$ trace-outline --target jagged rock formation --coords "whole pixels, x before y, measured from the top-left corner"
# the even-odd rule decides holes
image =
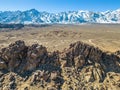
[[[78,42],[71,44],[69,48],[64,50],[63,52],[56,51],[52,52],[48,52],[46,47],[42,46],[43,45],[34,44],[31,46],[26,46],[24,42],[24,41],[19,40],[14,43],[11,44],[7,47],[2,49],[0,53],[0,89],[3,90],[55,90],[105,90],[119,90],[120,88],[120,58],[117,54],[119,53],[112,54],[114,53],[107,53],[102,51],[98,48],[89,45],[82,42]]]

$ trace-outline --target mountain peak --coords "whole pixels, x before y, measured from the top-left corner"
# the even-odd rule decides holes
[[[51,23],[49,24],[58,23],[66,24],[85,23],[120,23],[120,9],[119,9],[112,11],[100,12],[98,13],[85,10],[74,11],[64,12],[56,13],[58,14],[53,13],[39,12],[39,11],[35,9],[32,9],[24,11],[19,11],[20,13],[12,11],[8,12],[4,11],[6,12],[0,12],[0,23],[14,23],[18,22],[16,23],[28,24],[26,23],[37,24],[35,23],[39,24],[44,23],[42,24]]]
[[[29,9],[31,10],[27,10],[27,12],[31,12],[35,13],[35,12],[39,13],[39,11],[35,9]],[[25,12],[26,12],[26,11],[25,10]]]
[[[37,11],[38,13],[38,10],[37,10],[33,8],[33,9],[28,10],[31,11]]]
[[[120,8],[115,11],[119,11],[120,13]]]

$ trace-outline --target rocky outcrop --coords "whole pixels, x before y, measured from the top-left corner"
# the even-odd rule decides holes
[[[33,45],[28,47],[26,59],[25,70],[25,71],[30,70],[36,69],[37,65],[38,67],[39,65],[42,61],[46,61],[44,60],[46,59],[48,55],[47,56],[47,52],[46,48],[41,45],[35,44]]]
[[[119,90],[120,88],[120,57],[115,53],[108,53],[104,52],[98,48],[89,45],[82,42],[77,42],[70,45],[68,49],[66,49],[62,52],[56,51],[52,52],[48,52],[46,47],[43,46],[38,44],[34,44],[31,46],[26,46],[24,42],[24,41],[19,40],[14,43],[11,44],[7,47],[2,49],[0,53],[0,89],[5,90],[5,88],[10,89],[24,88],[21,90],[32,90],[33,88],[39,90],[39,88],[47,90],[61,90],[59,89],[66,90],[114,90]],[[10,73],[12,70],[12,74]]]
[[[61,58],[64,60],[66,60],[66,64],[67,62],[66,66],[72,66],[79,67],[77,66],[81,67],[83,66],[94,65],[95,67],[95,63],[99,63],[104,69],[104,70],[109,71],[113,71],[120,72],[120,68],[119,64],[120,62],[120,58],[118,56],[111,53],[112,54],[109,54],[100,50],[99,48],[95,48],[95,47],[89,45],[82,42],[77,42],[75,43],[70,45],[70,47],[66,50],[64,52]]]
[[[0,55],[1,55],[0,64],[1,67],[0,68],[3,69],[7,69],[9,71],[21,71],[25,70],[26,71],[36,69],[36,68],[39,64],[41,60],[42,61],[46,56],[47,58],[47,52],[46,48],[41,45],[35,44],[31,46],[26,46],[24,42],[25,41],[19,41],[21,40],[17,41],[14,43],[9,45],[9,47],[5,48],[2,49]]]
[[[16,41],[16,42],[9,45],[9,47],[5,48],[2,49],[0,53],[1,58],[2,62],[3,60],[6,67],[7,66],[8,71],[13,71],[18,69],[18,68],[21,64],[22,61],[23,63],[23,59],[24,61],[27,54],[27,47],[25,45],[24,41]]]
[[[18,40],[20,41],[16,41],[16,42],[9,45],[9,47],[3,48],[0,53],[0,68],[3,69],[7,69],[9,71],[18,71],[16,72],[25,71],[30,71],[35,69],[39,66],[45,64],[47,64],[55,66],[60,66],[59,56],[59,52],[58,51],[50,53],[47,51],[46,47],[42,46],[43,45],[34,44],[31,46],[26,46],[24,42],[25,41]]]

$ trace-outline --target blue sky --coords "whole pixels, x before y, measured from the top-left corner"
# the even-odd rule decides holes
[[[118,9],[119,7],[120,9],[120,0],[0,0],[0,11],[7,11],[5,10],[9,11],[8,10],[12,11],[19,10],[25,11],[24,10],[32,9],[33,8],[38,10],[40,11],[55,12],[53,13],[65,11],[81,10],[99,11],[114,10]]]

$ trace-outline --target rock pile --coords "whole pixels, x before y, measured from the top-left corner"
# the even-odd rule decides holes
[[[47,56],[47,52],[46,48],[41,45],[35,44],[31,46],[26,46],[24,42],[25,41],[18,40],[20,41],[16,41],[15,43],[9,45],[9,47],[5,48],[2,49],[0,53],[0,66],[1,66],[0,68],[3,69],[7,69],[9,71],[24,71],[22,70],[26,71],[36,69],[37,66],[39,65],[40,61],[44,60]]]
[[[62,60],[65,60],[66,62],[66,66],[70,66],[81,67],[90,65],[94,65],[95,67],[95,63],[99,63],[101,67],[103,67],[105,71],[113,71],[120,72],[120,67],[118,63],[120,63],[120,59],[117,55],[110,53],[112,54],[107,54],[107,53],[102,51],[98,48],[96,48],[87,44],[86,44],[82,42],[77,42],[75,43],[70,45],[70,47],[66,50],[64,51],[63,55],[61,55]]]
[[[0,89],[4,90],[8,90],[10,89],[15,90],[19,89],[24,90],[35,90],[33,89],[40,90],[69,90],[114,90],[119,90],[120,88],[120,61],[119,52],[115,53],[108,53],[104,52],[98,48],[89,45],[82,42],[78,42],[71,44],[69,48],[64,50],[63,52],[56,51],[52,52],[48,52],[46,47],[42,46],[43,45],[34,44],[31,46],[26,46],[24,42],[24,41],[19,40],[14,43],[11,44],[7,47],[2,49],[0,53]]]
[[[44,62],[48,55],[47,56],[47,52],[46,48],[41,45],[36,44],[32,44],[34,45],[28,47],[26,59],[25,71],[30,70],[36,69],[37,65],[38,67],[40,62],[41,64],[42,60]]]
[[[19,41],[21,40],[17,41],[16,42],[9,45],[9,47],[3,48],[0,53],[1,61],[0,63],[5,65],[2,66],[5,66],[0,68],[7,69],[9,70],[7,71],[13,71],[18,68],[21,64],[21,63],[25,58],[27,54],[27,47],[25,45],[24,41]]]

